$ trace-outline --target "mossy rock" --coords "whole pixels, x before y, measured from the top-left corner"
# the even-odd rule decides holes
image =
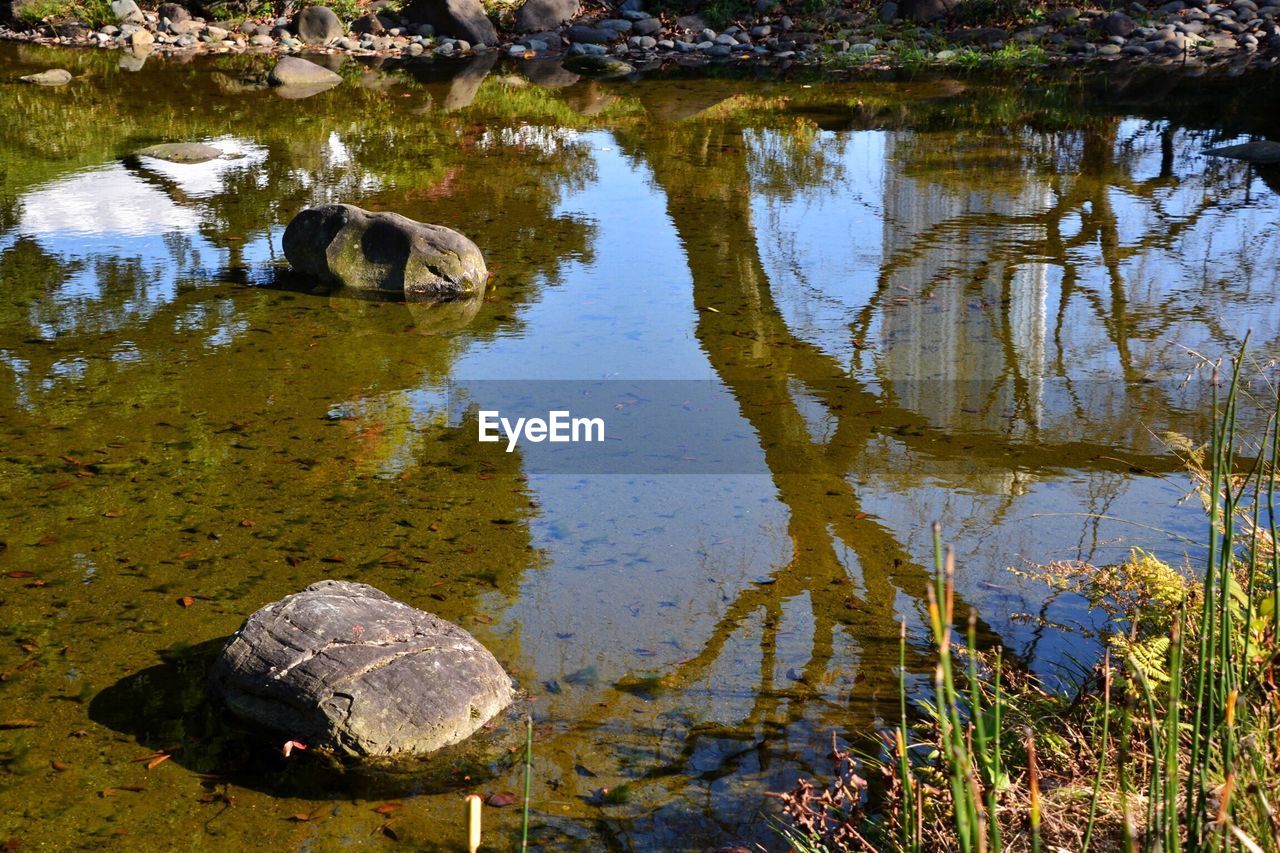
[[[581,55],[567,58],[563,64],[564,68],[572,72],[586,76],[602,78],[626,76],[634,72],[634,67],[623,61],[610,56],[588,55]]]
[[[306,209],[291,221],[283,237],[283,251],[295,270],[335,287],[408,298],[463,299],[481,292],[489,273],[479,248],[464,236],[443,226],[417,222],[395,213],[369,212],[353,205],[337,204]]]

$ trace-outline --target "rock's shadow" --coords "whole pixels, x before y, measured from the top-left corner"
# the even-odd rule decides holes
[[[469,788],[502,772],[522,757],[523,731],[519,702],[494,720],[494,726],[457,745],[437,751],[426,758],[347,764],[316,750],[296,751],[287,759],[281,749],[288,736],[256,728],[237,719],[208,694],[207,675],[213,660],[226,641],[225,637],[162,653],[162,663],[128,676],[98,693],[89,704],[89,717],[96,722],[135,738],[145,750],[171,753],[173,762],[193,772],[209,775],[210,784],[223,782],[277,796],[322,800],[346,798],[391,798]]]

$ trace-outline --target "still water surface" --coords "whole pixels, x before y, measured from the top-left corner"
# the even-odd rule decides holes
[[[1203,355],[1231,353],[1249,328],[1263,353],[1280,344],[1280,181],[1244,164],[1202,157],[1205,147],[1277,130],[1274,86],[1166,77],[1019,84],[929,79],[840,83],[669,78],[594,84],[538,66],[471,66],[454,79],[445,70],[344,67],[344,86],[299,102],[243,86],[254,61],[227,59],[119,70],[114,56],[2,48],[3,76],[68,62],[81,79],[60,90],[0,84],[0,682],[0,720],[38,726],[0,730],[0,836],[38,847],[331,849],[367,845],[457,849],[463,836],[461,792],[520,791],[519,768],[445,792],[402,795],[387,835],[379,796],[278,758],[227,729],[203,699],[206,656],[255,608],[324,577],[357,579],[463,625],[488,645],[535,698],[534,839],[593,849],[700,849],[755,840],[775,848],[764,793],[823,770],[831,736],[863,737],[895,710],[898,621],[909,623],[912,684],[928,669],[920,617],[934,519],[958,547],[960,612],[977,607],[987,641],[1051,676],[1089,650],[1021,614],[1070,625],[1087,614],[1006,570],[1031,559],[1117,560],[1138,545],[1178,562],[1204,527],[1161,432],[1205,435],[1204,383],[1181,384]],[[495,275],[475,315],[320,294],[287,275],[278,247],[283,226],[304,205],[340,200],[457,228],[481,246]],[[440,402],[459,382],[482,394],[488,380],[605,382],[623,410],[698,386],[711,413],[660,466],[635,457],[608,474],[585,462],[549,467],[474,441],[474,425]],[[204,139],[241,156],[198,166],[128,157],[145,144]],[[487,829],[498,848],[518,836],[518,807],[487,810]],[[693,462],[726,441],[736,461],[720,470]],[[597,791],[625,784],[628,802],[599,804]],[[149,769],[139,758],[164,749],[174,757]]]

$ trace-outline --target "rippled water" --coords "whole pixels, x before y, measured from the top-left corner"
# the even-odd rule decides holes
[[[831,736],[865,738],[895,705],[898,620],[908,620],[912,678],[926,671],[920,604],[935,519],[958,548],[960,612],[977,607],[985,639],[1049,675],[1088,651],[1019,614],[1070,624],[1088,615],[1006,570],[1030,559],[1116,560],[1137,545],[1178,561],[1204,526],[1161,433],[1205,434],[1205,383],[1182,381],[1204,356],[1234,352],[1247,329],[1262,353],[1277,351],[1280,239],[1277,173],[1201,156],[1212,144],[1275,131],[1275,88],[1246,79],[874,80],[846,83],[674,78],[592,84],[543,65],[345,68],[343,87],[296,102],[244,85],[263,61],[227,59],[119,70],[114,56],[1,47],[5,78],[57,63],[81,75],[65,89],[0,86],[0,622],[0,835],[37,847],[460,847],[463,792],[520,791],[518,767],[438,793],[398,789],[391,823],[373,810],[386,796],[275,756],[229,729],[203,698],[207,656],[254,608],[324,577],[354,578],[464,625],[488,645],[535,698],[534,839],[585,848],[698,849],[754,840],[775,848],[763,792],[824,769]],[[283,226],[303,206],[337,199],[452,226],[482,247],[494,276],[476,316],[320,294],[286,274],[278,245]],[[664,436],[653,458],[623,448],[612,471],[475,442],[474,425],[443,397],[508,393],[515,379],[536,399],[589,383]],[[146,144],[201,139],[241,156],[198,166],[129,157]],[[486,811],[495,849],[519,837],[519,806]],[[598,790],[625,784],[627,802],[600,804]],[[690,395],[697,419],[659,408]],[[174,757],[149,769],[139,758],[164,750]]]

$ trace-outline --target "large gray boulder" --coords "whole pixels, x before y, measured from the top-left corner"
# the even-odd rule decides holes
[[[499,41],[497,33],[479,0],[415,0],[404,12],[412,23],[431,25],[437,34],[461,38],[474,45],[495,46]]]
[[[210,690],[236,714],[310,746],[358,757],[423,754],[463,741],[508,706],[516,696],[512,681],[490,652],[465,630],[434,615],[406,605],[365,584],[326,580],[257,610],[230,639],[210,669]]]
[[[1242,160],[1258,164],[1280,164],[1280,142],[1265,140],[1257,140],[1249,142],[1212,149],[1204,152],[1209,155]]]
[[[283,236],[283,252],[295,270],[334,286],[395,296],[456,299],[474,295],[483,289],[488,273],[482,254],[472,241],[447,227],[417,222],[394,213],[372,212],[344,203],[305,209],[290,222]]]
[[[517,32],[525,33],[552,30],[575,16],[579,6],[578,0],[527,0],[518,10],[515,17],[515,28]]]
[[[295,16],[293,22],[294,30],[300,40],[309,45],[326,45],[336,41],[346,35],[346,29],[336,14],[329,8],[322,6],[312,6],[299,11]]]

